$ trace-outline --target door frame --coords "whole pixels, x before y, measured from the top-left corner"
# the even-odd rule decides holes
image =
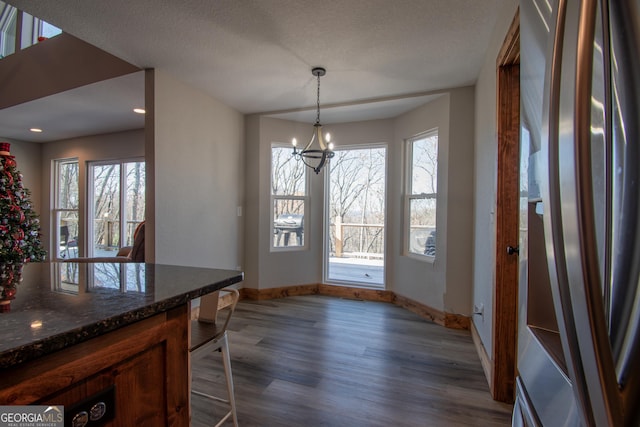
[[[519,264],[517,255],[508,255],[506,248],[510,246],[517,247],[519,240],[519,174],[520,94],[520,29],[518,8],[497,58],[497,171],[495,289],[493,307],[493,325],[491,377],[490,383],[492,396],[495,400],[512,403],[515,396],[515,386],[517,351],[518,307],[518,284]]]
[[[384,206],[383,237],[384,246],[383,251],[382,284],[371,285],[366,282],[354,281],[343,279],[329,278],[330,250],[330,229],[331,225],[330,208],[331,201],[329,195],[330,190],[331,168],[331,163],[326,170],[325,174],[323,205],[324,218],[323,223],[323,251],[322,255],[323,261],[323,283],[327,283],[340,286],[352,286],[377,290],[387,290],[387,284],[388,248],[388,192],[389,170],[389,144],[384,143],[367,143],[347,145],[336,147],[333,151],[348,151],[372,149],[384,149],[384,188],[385,194],[383,202]]]

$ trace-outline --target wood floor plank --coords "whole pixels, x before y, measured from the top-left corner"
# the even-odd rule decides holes
[[[468,331],[452,330],[432,323],[403,308],[388,303],[368,302],[313,295],[262,301],[240,301],[230,325],[229,339],[240,426],[290,427],[343,426],[352,427],[413,426],[509,426],[512,407],[492,400],[480,362]],[[193,362],[193,387],[204,392],[226,396],[225,380],[220,355],[213,353]],[[213,425],[210,417],[224,415],[225,407],[192,395],[192,426],[200,427]]]

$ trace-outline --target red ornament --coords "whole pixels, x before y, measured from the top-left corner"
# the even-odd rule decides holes
[[[12,287],[10,288],[5,288],[4,292],[5,296],[5,299],[15,299],[16,292],[16,288]]]

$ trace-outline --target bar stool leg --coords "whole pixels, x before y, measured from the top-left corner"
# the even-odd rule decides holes
[[[221,350],[225,374],[227,386],[229,404],[231,408],[231,413],[234,425],[234,427],[238,427],[238,422],[237,417],[235,400],[234,387],[232,373],[228,343],[227,334],[225,333],[221,340]]]

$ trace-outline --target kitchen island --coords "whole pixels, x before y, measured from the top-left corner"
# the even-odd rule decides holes
[[[238,271],[138,263],[91,263],[53,262],[25,265],[22,280],[7,312],[0,313],[0,405],[64,405],[66,421],[78,414],[88,413],[100,402],[107,408],[99,424],[116,426],[145,425],[189,426],[189,358],[188,354],[191,300],[242,281],[244,275]]]

